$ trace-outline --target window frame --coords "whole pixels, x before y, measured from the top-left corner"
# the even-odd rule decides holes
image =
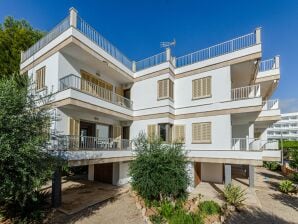
[[[174,100],[174,80],[173,82],[170,78],[166,78],[157,81],[157,99],[160,100],[167,99]],[[167,93],[162,96],[160,96],[160,93],[162,91]],[[163,82],[167,82],[166,90],[165,88],[165,84],[164,86]],[[163,85],[161,89],[161,91],[160,90],[160,85]]]
[[[204,77],[195,79],[192,80],[192,100],[195,100],[207,98],[211,98],[212,96],[212,76],[208,76]],[[199,96],[195,96],[194,92],[194,88],[195,82],[199,82],[198,85],[204,86],[202,85],[204,84],[200,84],[200,82],[198,81],[204,82],[205,78],[207,81],[206,80],[207,84],[206,91],[208,93],[208,80],[210,80],[210,93],[208,94]],[[201,91],[204,92],[204,89]],[[198,88],[199,90],[199,87]]]

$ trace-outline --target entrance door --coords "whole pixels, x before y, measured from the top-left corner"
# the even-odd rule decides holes
[[[201,163],[199,162],[195,162],[194,165],[194,170],[195,178],[194,183],[196,187],[201,181]]]

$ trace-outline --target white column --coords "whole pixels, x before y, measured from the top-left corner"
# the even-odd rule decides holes
[[[171,49],[170,48],[166,48],[166,61],[171,61]]]
[[[135,72],[136,72],[136,62],[134,61],[132,61],[132,71]]]
[[[275,57],[275,68],[280,68],[280,56],[278,55],[276,56]]]
[[[112,181],[112,185],[118,186],[119,184],[119,168],[120,170],[119,162],[114,162],[113,165],[113,174]]]
[[[256,28],[255,32],[256,36],[256,44],[260,44],[261,42],[261,27],[257,27],[259,28]]]
[[[249,131],[248,129],[249,133],[249,138],[252,139],[254,138],[254,124],[255,123],[251,122],[249,124]]]
[[[253,188],[254,186],[254,179],[255,167],[253,165],[249,165],[249,187]]]
[[[88,165],[88,180],[90,181],[94,181],[94,164],[90,164],[92,165]]]
[[[225,164],[224,167],[225,179],[224,184],[227,185],[231,183],[232,182],[231,171],[231,165],[229,164]]]
[[[76,9],[72,7],[69,9],[70,19],[70,26],[75,27],[76,29],[77,25],[77,13],[78,13]]]

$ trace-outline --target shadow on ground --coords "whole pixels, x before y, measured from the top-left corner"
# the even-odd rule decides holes
[[[255,208],[250,208],[248,209],[243,210],[240,212],[236,212],[231,216],[228,219],[225,223],[226,224],[284,224],[295,223],[294,220],[295,217],[293,217],[293,222],[289,222],[281,218],[274,215],[275,214],[270,214],[259,209]]]
[[[274,200],[278,200],[283,204],[286,206],[290,207],[296,210],[297,212],[298,210],[298,198],[290,195],[284,194],[270,194],[270,195]],[[298,217],[296,217],[297,218],[298,220]]]

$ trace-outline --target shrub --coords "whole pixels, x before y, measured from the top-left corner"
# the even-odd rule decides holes
[[[166,221],[163,217],[163,216],[159,214],[160,215],[154,215],[150,216],[150,221],[154,224],[162,224],[166,223]]]
[[[264,167],[272,171],[276,171],[281,169],[281,167],[279,163],[274,161],[272,162],[265,162],[263,163]]]
[[[283,180],[285,181],[281,181],[279,185],[279,187],[280,191],[284,193],[288,193],[294,191],[295,188],[292,182],[293,181],[287,180]]]
[[[224,192],[224,196],[227,202],[232,205],[236,207],[237,207],[241,206],[243,202],[246,198],[246,194],[245,190],[242,190],[240,186],[235,186],[231,184],[230,184],[226,186],[225,185]]]
[[[173,214],[175,210],[175,205],[172,205],[174,204],[168,201],[164,201],[162,202],[161,202],[159,211],[160,215],[161,215],[167,219],[169,219]]]
[[[181,144],[163,144],[158,138],[148,140],[144,134],[140,134],[138,138],[134,142],[136,150],[136,159],[132,161],[130,167],[131,183],[132,187],[139,195],[148,200],[156,200],[160,201],[166,198],[178,199],[181,198],[186,198],[187,194],[187,188],[189,183],[189,179],[186,167],[187,161]]]
[[[297,182],[298,182],[298,173],[293,173],[289,175],[289,177],[292,181]]]
[[[199,204],[199,208],[202,213],[202,214],[206,215],[210,215],[219,214],[221,213],[221,207],[218,205],[219,204],[213,201],[204,201]]]
[[[187,213],[183,210],[182,209],[178,209],[169,220],[169,224],[202,224],[204,223],[202,218],[199,214]]]

